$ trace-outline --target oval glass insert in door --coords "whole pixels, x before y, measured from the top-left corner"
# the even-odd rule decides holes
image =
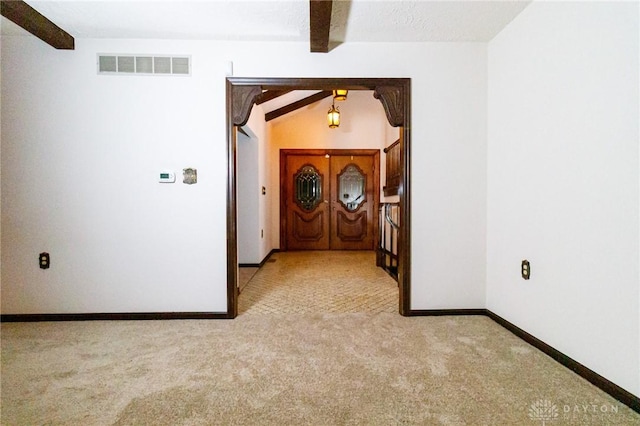
[[[358,208],[365,200],[366,193],[365,176],[359,168],[353,164],[349,164],[338,177],[338,199],[348,211],[356,211]]]

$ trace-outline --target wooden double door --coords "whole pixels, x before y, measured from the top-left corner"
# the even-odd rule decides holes
[[[281,150],[281,250],[373,250],[377,242],[379,191],[379,150]]]

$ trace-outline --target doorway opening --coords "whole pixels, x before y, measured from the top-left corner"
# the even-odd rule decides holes
[[[228,171],[227,190],[227,318],[234,318],[238,315],[237,222],[236,167],[237,147],[237,134],[236,127],[240,128],[247,123],[252,107],[265,91],[319,90],[326,91],[338,88],[350,90],[364,90],[373,91],[374,97],[381,102],[390,125],[399,129],[400,161],[401,172],[398,192],[399,198],[399,217],[401,225],[398,238],[398,265],[399,313],[406,316],[410,315],[410,189],[409,181],[410,171],[410,79],[402,78],[243,78],[228,77],[227,82],[227,167]]]

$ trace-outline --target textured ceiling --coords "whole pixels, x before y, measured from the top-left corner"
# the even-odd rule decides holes
[[[119,0],[103,1],[90,0],[76,1],[63,0],[39,1],[26,0],[29,4],[76,38],[136,38],[287,41],[309,41],[309,0],[269,0],[247,1],[243,0],[157,1],[148,0],[136,1]],[[431,1],[409,0],[384,1],[374,0],[334,0],[330,39],[336,43],[350,42],[489,41],[528,5],[529,1]],[[27,33],[2,17],[1,34],[6,35],[22,35]]]

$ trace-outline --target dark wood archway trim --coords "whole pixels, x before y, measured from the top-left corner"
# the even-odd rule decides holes
[[[331,91],[338,87],[350,90],[372,90],[376,99],[380,100],[390,125],[394,127],[404,126],[409,105],[409,95],[410,79],[376,78],[324,78],[275,78],[271,79],[247,78],[235,78],[231,77],[227,79],[232,83],[233,115],[235,125],[243,126],[249,118],[252,106],[262,100],[266,93],[273,92],[287,93],[293,90],[304,90]],[[266,90],[264,95],[262,90]]]
[[[400,146],[402,171],[399,189],[400,203],[400,235],[398,275],[399,289],[399,313],[406,316],[411,315],[410,295],[411,289],[411,269],[410,248],[411,244],[410,187],[410,156],[411,136],[410,129],[411,81],[407,78],[251,78],[227,77],[227,164],[228,170],[227,193],[227,292],[228,318],[237,317],[237,239],[236,216],[236,135],[235,126],[246,124],[253,104],[263,90],[313,90],[322,91],[343,88],[349,90],[370,90],[376,93],[376,98],[380,100],[391,125],[400,128]]]
[[[237,230],[236,209],[237,205],[236,190],[236,169],[237,141],[236,122],[234,118],[235,114],[233,96],[236,89],[232,83],[227,79],[226,85],[227,153],[227,195],[226,212],[227,234],[227,318],[235,318],[237,315],[237,301],[238,297],[237,274]]]

